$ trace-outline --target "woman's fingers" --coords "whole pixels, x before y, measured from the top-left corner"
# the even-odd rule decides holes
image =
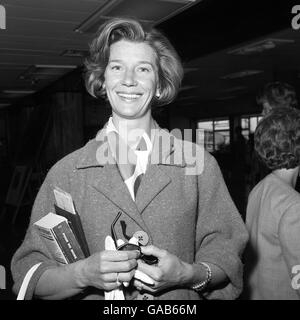
[[[134,280],[133,284],[137,290],[141,291],[145,291],[149,292],[154,293],[157,291],[158,291],[156,287],[154,285],[150,287],[150,286],[138,280]]]
[[[107,273],[102,276],[104,277],[102,277],[105,282],[117,282],[117,281],[122,283],[125,282],[130,282],[134,275],[134,270],[133,270],[129,272],[119,272]]]
[[[133,284],[137,290],[142,291],[143,290],[143,286],[144,286],[143,282],[140,281],[135,279],[133,283]]]
[[[111,291],[120,287],[120,285],[118,283],[114,282],[105,282],[103,288],[106,291]]]
[[[152,285],[154,284],[154,280],[146,274],[143,272],[137,269],[136,269],[134,273],[134,278],[148,284],[148,285]]]
[[[137,266],[137,260],[133,259],[129,260],[116,262],[108,261],[102,261],[102,263],[100,263],[99,270],[102,274],[114,272],[128,272],[136,268]]]
[[[160,249],[152,245],[148,245],[150,246],[142,246],[141,248],[141,252],[146,255],[152,255],[158,258],[158,259],[162,259],[167,255],[167,251],[162,249]]]
[[[83,286],[95,286],[103,289],[107,291],[112,290],[118,287],[117,283],[124,282],[130,282],[134,274],[137,267],[137,259],[140,255],[140,251],[122,251],[107,250],[100,252],[96,253],[83,261],[79,277],[82,284],[83,282]],[[116,276],[118,272],[119,276],[118,281]]]
[[[132,259],[138,259],[140,255],[140,252],[136,250],[126,251],[125,251],[106,250],[100,253],[100,260],[115,261],[115,262],[120,261],[124,261]]]
[[[156,281],[160,281],[162,277],[162,271],[159,267],[155,266],[149,265],[141,261],[138,261],[138,270],[142,271],[144,273],[154,280]]]

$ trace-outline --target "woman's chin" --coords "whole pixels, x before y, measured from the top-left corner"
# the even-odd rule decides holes
[[[129,120],[140,119],[146,115],[148,113],[146,112],[137,111],[129,110],[122,110],[122,112],[118,112],[117,114],[119,118],[121,118]]]

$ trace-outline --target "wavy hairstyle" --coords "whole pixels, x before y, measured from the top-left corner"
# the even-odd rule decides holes
[[[266,84],[262,90],[257,96],[256,100],[258,104],[262,106],[266,101],[270,105],[271,111],[273,108],[288,107],[293,108],[297,107],[298,102],[297,101],[295,90],[292,86],[286,83],[277,81],[278,82],[273,82]],[[270,110],[265,110],[267,114]]]
[[[175,50],[167,38],[160,32],[153,28],[148,30],[141,25],[137,20],[129,18],[113,18],[101,25],[95,37],[90,46],[90,56],[85,62],[86,69],[85,76],[85,82],[87,90],[92,96],[97,98],[104,95],[105,91],[102,86],[104,81],[104,73],[109,60],[110,50],[110,46],[114,43],[120,40],[126,40],[134,42],[144,42],[154,49],[157,57],[157,62],[159,83],[160,97],[154,97],[153,102],[157,105],[163,105],[172,102],[175,98],[179,89],[183,75],[183,68],[179,57]]]
[[[286,169],[294,168],[299,165],[300,161],[300,111],[292,108],[275,108],[267,116],[260,121],[256,129],[254,136],[255,150],[263,162],[272,170],[285,168]]]

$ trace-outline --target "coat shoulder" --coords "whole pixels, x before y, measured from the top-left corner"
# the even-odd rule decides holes
[[[200,175],[206,170],[210,170],[216,165],[216,161],[213,155],[206,151],[203,145],[199,144],[189,141],[180,139],[176,139],[177,141],[177,149],[182,149],[184,161],[189,171],[193,174]]]
[[[88,158],[92,158],[93,153],[95,155],[96,153],[97,143],[95,139],[93,139],[88,142],[82,147],[72,152],[65,156],[54,164],[50,170],[48,175],[63,175],[70,172],[75,171],[78,166],[84,161]]]

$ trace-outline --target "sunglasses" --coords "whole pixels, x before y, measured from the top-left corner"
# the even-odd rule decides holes
[[[111,236],[115,244],[116,249],[120,251],[130,251],[135,250],[139,251],[140,255],[140,258],[146,263],[150,265],[156,264],[158,262],[158,258],[152,255],[146,255],[141,252],[141,249],[139,245],[130,243],[128,242],[123,244],[119,246],[117,244],[117,239],[115,229],[115,225],[122,213],[120,212],[119,212],[114,220],[111,225]]]

